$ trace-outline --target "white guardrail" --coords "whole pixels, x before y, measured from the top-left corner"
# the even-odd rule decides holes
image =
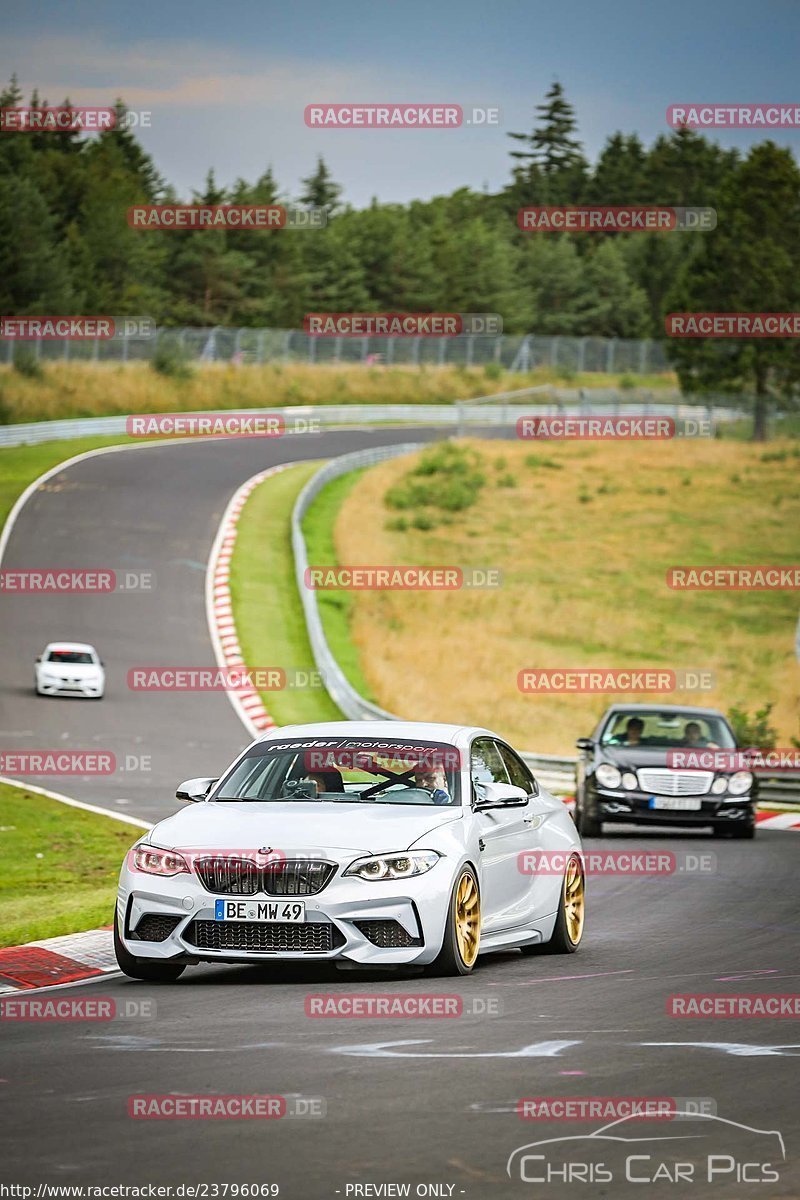
[[[395,424],[436,425],[452,426],[461,433],[470,425],[514,426],[519,418],[527,416],[573,416],[658,415],[679,421],[700,419],[710,422],[712,432],[717,423],[741,419],[746,416],[745,410],[728,406],[645,400],[611,398],[602,400],[577,399],[542,403],[540,386],[447,404],[326,405],[234,410],[249,415],[282,415],[288,430],[295,426],[310,431],[336,426]],[[129,415],[110,416],[0,425],[0,448],[79,438],[126,435]],[[518,403],[528,396],[528,404]]]
[[[325,635],[319,611],[316,591],[305,586],[305,577],[309,562],[302,526],[305,515],[320,491],[332,480],[350,472],[421,449],[425,443],[405,443],[350,453],[331,460],[312,476],[299,495],[292,514],[291,533],[297,583],[314,660],[330,696],[345,716],[351,720],[400,720],[404,719],[367,700],[350,683],[331,650]],[[544,788],[558,795],[574,794],[577,757],[551,755],[522,752],[522,756]],[[800,776],[787,774],[779,777],[759,771],[761,798],[775,802],[800,803]]]

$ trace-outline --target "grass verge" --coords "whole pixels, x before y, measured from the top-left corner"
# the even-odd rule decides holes
[[[771,719],[783,747],[799,734],[800,691],[795,654],[796,592],[682,591],[668,588],[665,575],[671,565],[796,564],[800,549],[800,443],[787,437],[765,446],[708,439],[663,442],[514,444],[466,441],[486,482],[462,511],[444,511],[429,501],[399,517],[386,503],[387,493],[406,495],[413,459],[392,459],[365,472],[341,505],[334,536],[340,562],[437,564],[497,568],[503,574],[501,587],[457,591],[361,592],[350,594],[349,627],[371,690],[383,707],[413,719],[487,724],[526,750],[573,754],[575,737],[589,734],[602,710],[612,701],[655,701],[753,709],[774,701]],[[713,672],[712,690],[650,695],[521,693],[516,682],[521,669],[588,668],[704,669]]]
[[[314,672],[315,668],[295,579],[290,530],[291,513],[298,495],[308,478],[320,467],[320,463],[309,463],[290,468],[267,479],[251,493],[239,519],[237,537],[231,565],[230,584],[239,641],[245,661],[250,667],[282,667],[292,679],[295,671]],[[261,692],[269,713],[279,725],[341,719],[341,714],[322,686]]]
[[[339,511],[364,473],[364,467],[333,480],[322,489],[308,510],[302,526],[307,546],[309,564],[313,566],[331,566],[347,560],[340,559],[335,541],[335,530]],[[354,596],[353,592],[344,590],[320,590],[317,594],[320,616],[325,634],[332,652],[350,683],[364,698],[376,702],[371,686],[362,670],[360,658],[361,648],[353,638],[351,624]]]
[[[542,384],[573,388],[618,387],[623,381],[633,404],[637,385],[657,395],[677,387],[674,374],[637,377],[591,373],[576,375],[546,367],[515,373],[480,367],[433,367],[284,364],[239,367],[226,364],[205,365],[178,376],[160,375],[146,364],[114,365],[108,364],[60,363],[42,365],[40,377],[30,378],[7,366],[0,366],[0,405],[7,423],[131,413],[178,412],[305,405],[444,403]]]
[[[0,892],[4,896],[0,912],[0,946],[8,946],[108,925],[112,921],[119,870],[126,851],[143,831],[94,813],[70,807],[17,786],[0,784]]]

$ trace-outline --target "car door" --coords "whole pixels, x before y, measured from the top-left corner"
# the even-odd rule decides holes
[[[530,798],[526,804],[518,807],[488,809],[474,813],[479,840],[481,869],[483,926],[485,932],[494,932],[523,924],[530,910],[530,878],[519,870],[518,855],[530,847],[532,814]],[[472,784],[490,782],[508,785],[512,783],[498,741],[485,736],[473,740],[470,753],[470,775]]]

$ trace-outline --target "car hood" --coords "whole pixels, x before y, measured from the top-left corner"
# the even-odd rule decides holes
[[[600,748],[598,761],[604,761],[612,763],[621,768],[658,767],[668,767],[667,755],[672,751],[682,750],[688,753],[689,749],[685,747],[658,748],[636,747],[627,748],[619,746],[606,746]],[[702,751],[705,747],[698,747]]]
[[[430,806],[310,802],[284,802],[197,803],[191,805],[156,825],[147,837],[148,841],[168,849],[207,850],[230,853],[241,850],[257,850],[265,846],[285,854],[314,850],[343,851],[350,855],[372,854],[405,850],[426,834],[461,818],[463,809],[459,807],[435,808]]]
[[[92,677],[102,672],[102,668],[97,664],[78,664],[44,662],[37,665],[44,671],[62,677],[79,679]]]

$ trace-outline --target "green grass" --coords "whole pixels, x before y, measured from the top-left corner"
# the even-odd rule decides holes
[[[43,473],[62,462],[88,450],[116,444],[133,444],[141,439],[111,436],[47,442],[42,444],[5,448],[0,451],[0,529],[4,523],[16,499],[33,480]]]
[[[19,787],[0,784],[0,893],[4,897],[0,911],[0,946],[8,946],[108,925],[112,922],[119,870],[127,849],[136,841],[142,831],[94,813],[70,807]]]
[[[268,478],[251,494],[241,514],[231,568],[230,583],[238,636],[245,661],[251,667],[282,667],[287,671],[315,669],[295,580],[290,537],[290,517],[296,499],[305,482],[321,466],[318,462],[294,467]],[[261,692],[267,709],[279,725],[341,719],[341,714],[323,687]]]
[[[326,566],[337,565],[339,561],[334,544],[334,530],[340,509],[366,469],[362,468],[331,481],[317,496],[306,514],[302,528],[306,540],[309,564],[313,566]],[[358,650],[351,638],[351,617],[353,605],[353,593],[343,590],[319,590],[317,594],[321,621],[331,650],[351,685],[366,699],[375,702],[375,698],[360,666]]]

